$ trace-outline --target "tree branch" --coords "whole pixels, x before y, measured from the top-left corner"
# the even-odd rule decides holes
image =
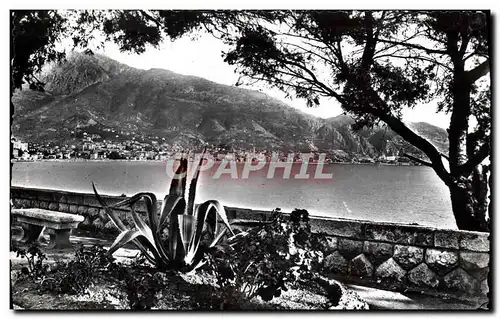
[[[425,33],[425,37],[426,37],[438,43],[440,43],[444,45],[446,45],[446,41],[444,39],[436,37],[431,33],[430,28],[426,28],[423,32]]]
[[[405,153],[403,155],[413,161],[421,164],[427,166],[431,167],[433,166],[432,163],[425,161],[422,160],[409,154]]]
[[[329,48],[328,44],[319,39],[313,38],[304,35],[292,34],[294,33],[281,32],[280,35],[289,37],[298,38],[305,40],[316,42],[319,44],[326,46],[328,48]]]
[[[371,66],[373,62],[373,58],[375,53],[375,49],[377,41],[377,32],[374,33],[374,29],[373,27],[374,23],[373,16],[371,12],[366,12],[365,15],[365,22],[364,20],[366,31],[366,41],[365,45],[361,59],[361,72],[367,72]]]
[[[390,114],[385,113],[382,111],[377,114],[374,114],[387,124],[390,128],[408,142],[422,151],[431,161],[431,166],[440,178],[444,181],[446,185],[451,185],[452,182],[450,174],[446,171],[441,158],[441,153],[436,149],[437,148],[424,138],[418,135],[404,124],[401,120]]]
[[[387,57],[403,59],[413,59],[417,60],[426,61],[443,67],[449,70],[450,71],[452,71],[452,69],[448,66],[442,63],[437,61],[430,58],[427,58],[423,56],[405,56],[390,54],[383,54],[385,55],[380,55],[375,57],[374,59],[378,59],[383,57]]]
[[[300,84],[293,84],[292,81],[286,81],[279,78],[275,77],[272,81],[282,85],[297,89],[303,88],[304,86]],[[331,97],[331,95],[323,90],[321,90],[314,88],[308,88],[312,91],[326,97]],[[299,79],[299,75],[292,73],[282,71],[278,71],[279,73],[293,77],[298,77]],[[300,77],[303,80],[307,83],[311,85],[315,85],[310,80],[306,78]],[[266,79],[262,77],[251,77],[259,81],[266,81]]]
[[[386,43],[404,46],[410,48],[421,50],[422,50],[430,54],[431,53],[432,53],[445,55],[449,53],[445,50],[433,49],[425,47],[421,45],[409,43],[405,43],[401,41],[396,41],[380,39],[379,38],[378,42]]]
[[[466,53],[467,47],[469,43],[470,39],[469,35],[467,34],[464,35],[464,32],[461,33],[462,38],[461,45],[459,51],[462,56]]]
[[[324,97],[332,97],[331,91],[326,91],[321,87],[318,88],[318,84],[311,79],[305,77],[297,71],[287,67],[288,72],[284,70],[279,70],[277,71],[279,75],[274,76],[271,78],[266,78],[260,74],[260,76],[247,74],[243,76],[255,82],[251,83],[243,83],[246,85],[251,85],[255,84],[259,82],[265,82],[273,84],[278,84],[291,89],[297,89],[304,88],[306,84],[310,85],[309,90],[320,95]],[[294,80],[282,78],[282,76],[289,76]],[[305,81],[301,83],[297,82],[299,80]],[[341,95],[337,93],[340,99],[342,99]],[[296,84],[293,83],[295,79]],[[278,88],[280,86],[274,86]]]
[[[466,77],[470,84],[474,83],[477,80],[483,76],[489,73],[490,69],[490,66],[489,59],[486,59],[485,61],[473,69],[469,71],[466,72]]]
[[[475,167],[482,163],[486,157],[490,154],[490,145],[489,141],[486,141],[472,157],[470,157],[468,161],[461,165],[457,167],[457,171],[464,173],[468,176],[472,171]]]
[[[412,49],[406,48],[398,48],[394,50],[391,52],[383,54],[382,53],[392,49],[392,48],[396,47],[395,45],[391,45],[389,46],[388,46],[375,52],[374,57],[375,58],[383,57],[388,55],[392,55],[396,54],[400,52],[407,51],[411,50]]]
[[[318,92],[322,92],[324,94],[331,94],[330,92],[325,90],[318,82],[317,79],[313,78],[313,79],[305,77],[303,73],[292,68],[285,64],[284,68],[290,72],[283,70],[276,71],[282,75],[287,75],[291,77],[292,78],[288,80],[291,82],[295,79],[302,80],[311,85],[316,87],[320,87],[319,88],[315,90]],[[298,87],[302,86],[300,84],[296,86]],[[276,76],[275,79],[279,79]]]
[[[455,70],[459,74],[464,71],[463,70],[464,64],[462,58],[463,60],[463,55],[459,52],[457,43],[458,39],[458,32],[454,31],[448,31],[450,32],[446,32],[446,46],[447,50],[446,51],[447,53],[450,57],[454,66]]]
[[[318,86],[323,89],[334,97],[341,103],[343,103],[343,99],[342,99],[341,95],[336,92],[319,80],[313,72],[303,65],[294,61],[276,58],[275,60],[282,63],[291,65],[295,66],[304,71],[311,76],[311,79],[307,81],[311,81]],[[308,79],[302,78],[306,80]]]
[[[284,43],[283,44],[295,47],[305,52],[306,53],[313,55],[322,60],[326,63],[329,64],[335,64],[335,61],[333,61],[313,51],[307,49],[299,45],[291,43],[286,43],[288,42]]]
[[[348,75],[349,74],[349,70],[347,66],[343,57],[343,54],[341,45],[340,40],[337,40],[336,42],[337,48],[338,53],[336,54],[338,61],[339,59],[340,67],[344,75]]]
[[[145,10],[140,10],[140,13],[147,19],[155,23],[158,28],[161,29],[162,29],[162,25],[159,20],[158,20],[150,14]]]

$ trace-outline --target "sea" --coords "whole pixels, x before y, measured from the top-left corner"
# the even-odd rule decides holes
[[[326,164],[321,169],[321,174],[331,174],[327,179],[315,179],[317,167],[310,163],[307,169],[308,178],[294,178],[299,171],[301,163],[297,163],[288,177],[284,168],[277,168],[271,178],[268,164],[257,171],[250,171],[247,178],[243,178],[243,165],[238,165],[232,175],[227,168],[224,174],[216,174],[220,168],[215,165],[201,173],[197,189],[196,199],[198,203],[211,199],[219,200],[223,205],[262,210],[271,210],[278,207],[287,213],[296,208],[307,209],[311,215],[324,216],[375,221],[425,225],[438,228],[457,229],[452,212],[448,189],[431,168],[423,166],[400,166],[365,164]],[[172,174],[168,174],[168,164],[160,161],[40,161],[36,162],[15,162],[12,168],[11,185],[27,187],[92,193],[92,182],[94,182],[99,193],[111,195],[130,195],[144,191],[155,193],[157,197],[162,199],[168,192]]]

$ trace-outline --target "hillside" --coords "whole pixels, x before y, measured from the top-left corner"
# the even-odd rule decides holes
[[[352,119],[343,115],[327,119],[320,119],[299,111],[260,92],[218,84],[202,78],[182,75],[166,70],[159,69],[141,70],[132,68],[101,55],[85,55],[74,53],[63,65],[52,66],[44,73],[42,79],[46,84],[44,93],[25,90],[16,92],[13,98],[14,108],[12,134],[24,140],[40,143],[50,141],[56,144],[73,144],[78,142],[74,135],[75,129],[82,128],[106,136],[105,132],[114,131],[118,134],[106,134],[109,139],[123,139],[133,136],[164,140],[167,145],[174,147],[193,148],[203,143],[231,145],[236,148],[249,149],[255,146],[259,148],[304,151],[315,150],[333,152],[346,159],[357,157],[372,157],[396,154],[401,150],[419,153],[393,132],[381,126],[355,134],[351,129]],[[411,123],[412,127],[431,139],[439,147],[446,148],[446,131],[426,123]]]

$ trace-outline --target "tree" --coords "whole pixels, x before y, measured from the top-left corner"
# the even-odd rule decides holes
[[[124,159],[125,157],[123,155],[116,151],[112,151],[108,156],[108,158],[113,160],[120,159]]]
[[[459,229],[489,231],[489,224],[486,216],[487,204],[487,167],[479,165],[490,155],[490,83],[478,84],[479,80],[489,72],[489,14],[480,12],[355,12],[303,11],[299,12],[259,12],[246,14],[233,24],[233,33],[219,31],[223,39],[234,48],[224,56],[228,63],[237,65],[240,73],[247,79],[267,82],[287,92],[306,99],[309,105],[319,104],[319,97],[331,97],[340,102],[344,110],[357,118],[357,128],[381,121],[425,154],[429,160],[412,159],[431,167],[449,188],[453,212]],[[451,114],[448,155],[443,154],[432,144],[407,127],[401,120],[401,109],[438,98],[440,110]],[[472,116],[478,124],[470,133],[469,123]],[[443,157],[449,161],[448,169],[444,166]],[[326,68],[328,72],[320,72]]]
[[[487,196],[489,168],[481,164],[491,154],[490,139],[491,124],[490,107],[490,85],[485,76],[489,73],[490,47],[490,17],[488,12],[396,11],[225,11],[119,10],[98,14],[84,13],[79,27],[100,31],[126,51],[143,52],[148,44],[155,46],[165,37],[174,40],[198,30],[204,30],[232,47],[223,54],[225,61],[236,66],[241,76],[241,83],[265,82],[289,94],[306,100],[309,106],[318,105],[323,97],[337,100],[345,111],[356,119],[355,129],[382,122],[426,155],[427,159],[411,158],[421,164],[431,167],[450,190],[452,209],[459,229],[489,231]],[[404,107],[412,108],[430,101],[439,101],[439,111],[449,113],[451,118],[448,130],[449,147],[448,154],[444,154],[427,140],[404,124],[400,116]],[[478,124],[473,128],[471,117]]]
[[[34,90],[43,90],[43,84],[36,76],[45,63],[57,60],[62,58],[61,52],[58,52],[55,48],[55,41],[63,32],[64,19],[55,11],[11,11],[11,38],[10,47],[11,67],[10,90],[10,115],[14,114],[14,106],[12,102],[12,96],[16,89],[21,89],[24,83],[28,83],[30,88]],[[11,141],[10,146],[10,154],[13,154],[13,144]],[[12,125],[12,116],[9,123]]]
[[[20,89],[24,83],[28,83],[31,89],[43,90],[43,84],[35,75],[41,71],[44,64],[54,61],[59,60],[63,57],[63,53],[55,49],[56,41],[64,32],[64,26],[65,20],[57,11],[23,11],[11,11],[11,43],[10,47],[11,61],[11,79],[10,84],[11,96],[15,89]]]
[[[246,84],[263,81],[297,97],[306,99],[309,106],[319,105],[321,97],[335,98],[344,110],[357,120],[355,129],[382,121],[407,141],[422,151],[429,160],[424,160],[408,155],[413,160],[432,168],[450,190],[452,208],[458,228],[463,229],[488,231],[489,227],[487,212],[488,166],[480,165],[491,154],[490,139],[491,124],[490,107],[490,84],[482,78],[489,73],[490,45],[490,17],[488,12],[443,12],[367,11],[363,12],[315,11],[245,11],[241,12],[198,12],[182,18],[186,23],[182,28],[168,21],[179,21],[179,12],[150,12],[144,15],[151,23],[164,27],[166,34],[174,38],[186,31],[201,27],[231,46],[231,51],[223,53],[225,61],[236,66]],[[428,141],[405,125],[401,118],[401,112],[404,107],[413,107],[432,100],[439,100],[439,111],[450,113],[451,119],[448,130],[449,146],[448,155],[444,154]],[[477,123],[476,128],[471,127],[471,116]],[[444,165],[443,159],[448,160],[448,167]]]
[[[10,24],[11,38],[10,47],[11,67],[10,91],[12,96],[15,90],[22,89],[23,84],[28,84],[31,90],[44,91],[44,83],[36,77],[45,65],[52,62],[61,62],[66,56],[64,46],[58,46],[62,40],[71,39],[75,47],[86,49],[89,42],[95,38],[96,31],[100,31],[99,23],[103,22],[108,11],[90,10],[79,11],[39,10],[11,10]],[[93,53],[86,50],[89,55]]]

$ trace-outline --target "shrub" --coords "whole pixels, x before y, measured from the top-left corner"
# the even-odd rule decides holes
[[[99,272],[107,269],[111,269],[114,262],[113,258],[106,251],[103,247],[96,245],[89,248],[83,247],[76,251],[74,258],[68,262],[64,263],[60,263],[41,281],[41,290],[59,293],[77,294],[86,290],[93,282]]]
[[[218,244],[228,229],[232,233],[224,207],[218,201],[210,200],[203,203],[196,208],[194,204],[198,178],[203,159],[202,157],[197,167],[190,185],[188,201],[184,199],[187,173],[187,159],[181,158],[176,174],[180,178],[173,178],[170,187],[170,192],[164,199],[160,214],[157,213],[157,200],[154,194],[145,192],[137,194],[130,198],[109,207],[98,193],[93,183],[96,197],[107,213],[114,224],[121,232],[109,250],[110,254],[128,243],[132,243],[139,248],[147,260],[159,269],[175,269],[186,272],[196,269],[202,265],[206,250]],[[129,206],[135,227],[131,229],[125,226],[111,208]],[[134,211],[135,204],[142,199],[146,202],[148,218],[148,224]],[[225,227],[219,231],[219,225],[218,216],[223,223]],[[203,242],[201,238],[207,238],[207,243]]]
[[[156,276],[149,273],[146,273],[141,276],[137,277],[129,276],[126,285],[126,290],[128,302],[131,309],[136,310],[148,310],[155,306],[158,303],[157,294],[162,288],[162,282]]]
[[[226,245],[220,245],[210,251],[210,265],[218,284],[223,308],[236,307],[244,301],[260,296],[265,302],[281,295],[281,291],[287,291],[287,285],[299,279],[311,278],[313,274],[312,269],[318,262],[322,255],[319,251],[315,250],[316,242],[312,239],[307,210],[294,210],[287,220],[278,207],[272,214],[271,221],[262,226],[253,228],[246,232],[239,234],[238,240]]]
[[[20,274],[22,276],[27,276],[32,279],[35,280],[43,278],[46,274],[48,269],[48,265],[42,263],[47,259],[46,255],[42,252],[38,243],[34,242],[26,249],[21,248],[17,247],[12,247],[13,251],[16,252],[16,257],[26,258],[28,263],[27,266],[22,268]]]

